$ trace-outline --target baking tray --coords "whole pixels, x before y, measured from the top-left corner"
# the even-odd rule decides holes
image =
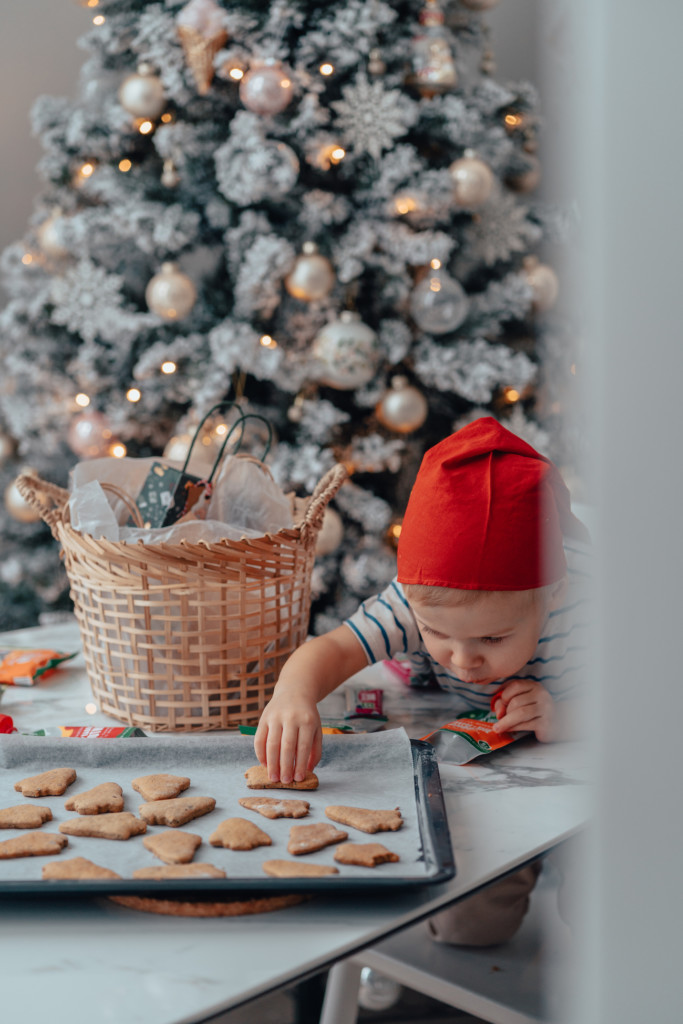
[[[351,868],[336,864],[341,874],[314,878],[273,878],[261,872],[260,860],[280,858],[293,859],[283,847],[291,825],[327,821],[321,809],[325,804],[342,802],[323,784],[328,778],[318,770],[322,782],[318,791],[306,792],[278,791],[268,795],[310,800],[315,815],[305,819],[267,819],[236,804],[237,797],[265,792],[243,788],[229,794],[232,806],[219,799],[215,812],[181,826],[182,830],[208,835],[225,816],[244,816],[272,835],[280,833],[273,846],[251,851],[257,873],[223,879],[151,880],[124,878],[117,880],[42,880],[41,869],[45,862],[81,855],[117,871],[117,851],[143,841],[141,835],[124,842],[69,836],[69,845],[56,857],[34,857],[0,861],[0,896],[95,895],[131,894],[160,897],[179,896],[206,899],[224,899],[230,894],[261,896],[278,893],[342,893],[352,891],[380,892],[445,882],[456,874],[436,755],[430,743],[406,738],[412,767],[413,806],[406,809],[407,797],[401,799],[401,811],[406,823],[398,833],[366,834],[345,826],[351,842],[382,842],[393,850],[399,836],[404,844],[412,838],[414,856],[373,869]],[[217,734],[206,736],[111,740],[52,739],[31,737],[31,742],[8,753],[13,737],[3,737],[0,752],[0,806],[29,802],[51,807],[54,819],[43,826],[42,831],[57,832],[59,823],[76,814],[64,810],[64,801],[71,792],[80,792],[104,780],[92,770],[108,773],[109,781],[120,781],[126,798],[125,809],[135,813],[143,798],[131,790],[125,779],[141,774],[165,771],[195,777],[204,758],[215,757]],[[64,764],[77,769],[82,785],[69,790],[62,796],[28,800],[19,793],[7,798],[16,780]],[[193,859],[209,862],[229,872],[231,858],[246,856],[203,844]],[[396,804],[367,799],[369,784],[367,772],[359,771],[360,795],[352,802],[358,806],[392,806]],[[304,858],[312,862],[333,864],[334,845]],[[6,866],[20,864],[33,877],[5,878]],[[162,865],[145,848],[136,866]],[[145,772],[129,766],[134,752],[140,758],[140,744],[144,753]],[[1,830],[0,839],[12,838],[34,830]],[[191,752],[191,767],[184,771],[179,747]],[[249,753],[240,750],[248,765],[254,763],[252,743],[248,743]],[[365,738],[370,743],[392,732]],[[147,835],[165,830],[153,825]],[[361,737],[333,738],[346,741]],[[209,795],[221,797],[214,789]]]

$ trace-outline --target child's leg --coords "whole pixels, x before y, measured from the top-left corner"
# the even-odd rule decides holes
[[[432,938],[439,942],[461,945],[488,946],[508,941],[516,933],[528,909],[529,897],[541,869],[541,861],[538,860],[500,881],[469,897],[449,908],[436,914],[426,922]]]

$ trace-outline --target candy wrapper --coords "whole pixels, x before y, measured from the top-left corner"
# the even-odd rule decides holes
[[[439,761],[459,765],[464,764],[478,757],[508,745],[526,734],[521,732],[515,733],[499,733],[492,729],[497,720],[495,713],[489,710],[485,711],[472,709],[461,717],[440,727],[421,738],[434,745]]]
[[[383,713],[383,691],[379,689],[373,689],[360,684],[347,683],[345,689],[347,711],[345,715],[345,719],[363,718],[386,722],[387,718]]]
[[[61,663],[74,657],[79,652],[65,653],[52,650],[36,649],[18,649],[4,650],[0,649],[0,684],[24,686],[31,686],[53,672]]]

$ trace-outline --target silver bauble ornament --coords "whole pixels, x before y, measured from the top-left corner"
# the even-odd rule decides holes
[[[524,261],[524,274],[533,292],[532,308],[534,312],[539,313],[545,312],[552,308],[557,300],[559,292],[559,282],[556,272],[549,266],[542,263],[535,257],[527,257]]]
[[[60,207],[56,207],[46,219],[41,223],[36,232],[39,245],[44,254],[56,260],[61,259],[69,255],[69,250],[62,245],[59,239],[59,227],[64,221]]]
[[[288,293],[294,297],[303,301],[315,301],[325,298],[333,288],[336,280],[334,270],[329,259],[319,253],[315,244],[311,242],[305,242],[302,253],[297,259],[293,269],[285,279],[285,287]]]
[[[458,328],[468,316],[469,300],[462,286],[441,268],[431,268],[426,276],[414,287],[410,299],[410,312],[419,329],[434,335],[445,334]]]
[[[382,425],[393,431],[406,434],[415,431],[424,424],[428,414],[428,403],[422,392],[411,384],[406,376],[398,375],[391,378],[390,387],[375,408],[376,414]]]
[[[463,6],[475,11],[484,11],[489,10],[497,6],[500,0],[460,0]]]
[[[480,206],[487,201],[491,194],[494,183],[494,176],[489,166],[470,151],[466,151],[464,156],[453,162],[448,169],[454,184],[454,198],[457,205],[463,207],[471,209]]]
[[[318,378],[323,384],[342,390],[351,390],[363,386],[373,378],[380,356],[378,340],[374,331],[360,319],[359,314],[349,311],[343,311],[338,319],[331,321],[323,327],[314,340],[311,355],[322,365]]]
[[[86,459],[102,457],[107,454],[112,442],[112,431],[108,420],[105,415],[95,410],[88,410],[73,417],[69,426],[67,434],[67,441],[73,452],[81,458]]]
[[[138,67],[136,73],[129,75],[122,83],[118,92],[118,100],[122,107],[134,116],[153,120],[159,117],[166,105],[166,99],[162,82],[149,64],[141,63]]]
[[[13,438],[9,435],[2,431],[0,431],[0,467],[13,456],[16,446]]]
[[[317,556],[322,556],[333,553],[340,545],[342,541],[344,533],[343,521],[340,515],[328,505],[324,513],[322,524],[317,536],[315,552]]]
[[[241,80],[239,90],[240,99],[246,108],[259,115],[274,115],[284,110],[290,104],[293,94],[293,84],[291,74],[278,61],[267,61],[252,68]]]
[[[145,298],[149,309],[167,321],[173,321],[181,319],[187,316],[193,308],[197,298],[197,292],[194,284],[188,276],[180,271],[176,263],[170,262],[163,262],[159,272],[150,279],[145,290]]]
[[[38,522],[41,518],[40,512],[31,505],[21,494],[16,486],[16,479],[6,487],[4,494],[4,500],[5,506],[10,516],[18,522],[27,523],[33,523]],[[35,474],[35,469],[28,467],[23,467],[21,472]],[[36,496],[40,499],[45,497],[38,492]]]

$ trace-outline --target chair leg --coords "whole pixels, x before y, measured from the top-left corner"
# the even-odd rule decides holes
[[[356,1024],[358,1011],[358,991],[362,966],[349,959],[335,964],[331,969],[328,975],[326,990],[319,1024]]]

